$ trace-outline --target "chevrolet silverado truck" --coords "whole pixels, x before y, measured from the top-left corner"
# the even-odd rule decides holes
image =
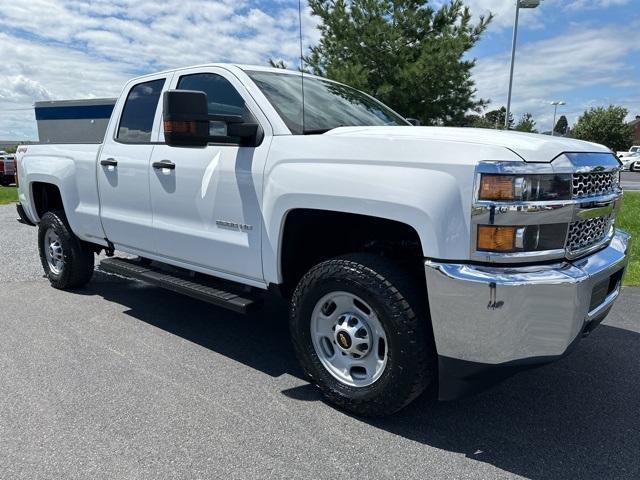
[[[39,229],[38,244],[44,272],[55,289],[76,289],[88,283],[94,271],[94,255],[103,251],[111,258],[116,250],[127,255],[102,260],[100,269],[140,280],[242,313],[257,307],[269,293],[290,299],[289,325],[293,346],[305,374],[331,403],[356,414],[374,416],[395,413],[425,391],[447,400],[469,395],[518,370],[559,359],[603,320],[619,295],[630,236],[614,226],[622,195],[619,183],[620,163],[611,150],[596,144],[556,137],[472,128],[418,127],[370,96],[345,85],[312,75],[261,67],[215,64],[162,72],[130,80],[117,101],[102,144],[56,144],[22,146],[18,153],[19,209]]]

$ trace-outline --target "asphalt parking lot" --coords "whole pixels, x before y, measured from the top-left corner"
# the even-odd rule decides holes
[[[624,190],[633,191],[640,191],[640,172],[621,172],[621,184]]]
[[[605,323],[561,362],[519,374],[492,390],[464,401],[437,403],[423,398],[395,417],[372,421],[351,417],[322,402],[315,389],[302,379],[288,340],[285,305],[271,300],[262,311],[245,318],[159,289],[98,272],[89,288],[73,293],[53,290],[42,276],[36,249],[36,229],[16,223],[13,205],[0,208],[0,479],[142,478],[377,478],[463,479],[514,478],[551,479],[640,478],[640,289],[627,288]]]

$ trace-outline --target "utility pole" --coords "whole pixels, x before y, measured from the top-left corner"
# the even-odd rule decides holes
[[[514,23],[512,44],[511,59],[509,81],[508,97],[507,101],[505,123],[505,129],[509,129],[509,120],[511,108],[511,104],[513,80],[515,58],[517,39],[517,35],[519,15],[519,8],[525,8],[532,9],[538,7],[542,0],[516,0],[516,6],[515,19]]]
[[[555,136],[556,116],[557,114],[557,109],[559,105],[566,105],[566,102],[562,101],[554,101],[550,103],[552,104],[550,105],[554,106],[554,115],[551,133],[552,136]]]

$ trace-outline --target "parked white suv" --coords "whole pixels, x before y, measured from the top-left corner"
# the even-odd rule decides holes
[[[622,193],[619,184],[620,161],[604,146],[569,139],[504,131],[411,126],[402,116],[365,94],[344,85],[309,75],[269,68],[216,64],[169,71],[130,80],[117,102],[102,144],[32,145],[20,148],[18,165],[20,208],[39,229],[38,241],[43,268],[54,288],[77,289],[91,280],[96,252],[137,254],[141,260],[107,259],[101,269],[133,277],[242,313],[257,305],[267,290],[290,299],[290,329],[294,347],[304,371],[330,401],[360,415],[384,415],[399,410],[428,388],[444,400],[468,395],[514,371],[559,358],[606,316],[618,294],[627,259],[628,235],[613,226]]]

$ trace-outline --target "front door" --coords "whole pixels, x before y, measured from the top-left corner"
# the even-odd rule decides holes
[[[123,107],[119,110],[114,110],[114,115],[121,111],[117,124],[109,127],[97,166],[97,174],[100,199],[102,225],[108,239],[119,249],[139,253],[152,252],[154,248],[151,205],[149,189],[149,162],[154,145],[150,142],[161,93],[165,82],[164,77],[133,85],[130,89]]]
[[[153,223],[157,253],[169,260],[227,278],[239,277],[262,282],[261,245],[262,218],[260,209],[263,170],[271,136],[266,134],[262,144],[256,148],[227,144],[213,144],[203,148],[172,147],[164,144],[158,145],[152,151],[150,183]],[[208,67],[176,76],[174,83],[177,89],[204,91],[208,96],[209,114],[225,114],[242,115],[247,121],[259,121],[263,126],[266,121],[240,83],[225,70]],[[224,125],[210,123],[210,133],[215,136]]]

